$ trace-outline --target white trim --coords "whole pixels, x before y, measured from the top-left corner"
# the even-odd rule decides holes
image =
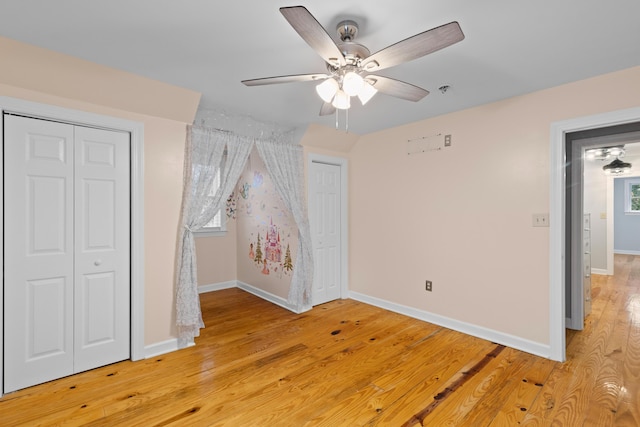
[[[591,270],[591,274],[602,275],[609,275],[607,269],[603,269],[593,268]]]
[[[187,346],[179,347],[177,338],[173,338],[162,342],[152,344],[145,347],[145,359],[146,359],[173,352],[184,348],[191,347],[196,344],[192,341],[185,345]]]
[[[198,292],[199,294],[228,289],[234,288],[238,287],[237,281],[229,281],[216,283],[212,284],[202,285],[198,286]]]
[[[198,293],[200,294],[227,289],[238,288],[250,293],[260,298],[298,314],[308,310],[311,308],[304,309],[301,311],[296,310],[296,308],[288,303],[286,299],[272,294],[257,287],[238,280],[233,280],[231,281],[227,281],[204,285],[200,285],[198,288]]]
[[[227,232],[226,230],[221,230],[221,227],[203,227],[199,231],[192,231],[194,238],[211,237],[219,237],[226,236]]]
[[[629,255],[640,255],[640,251],[628,250],[620,250],[614,249],[614,253],[616,254]]]
[[[549,358],[550,350],[548,345],[531,341],[515,336],[442,316],[418,309],[406,306],[363,294],[351,291],[349,295],[352,299],[410,317],[424,321],[466,334],[487,340],[542,357]]]
[[[299,314],[310,309],[310,306],[309,308],[298,311],[296,307],[288,303],[286,298],[283,298],[275,295],[256,287],[241,281],[237,281],[237,287],[245,291],[253,294],[261,298],[274,304],[284,308],[297,314]]]
[[[144,335],[144,160],[144,127],[142,123],[119,118],[69,109],[53,105],[42,104],[9,97],[0,96],[0,113],[8,112],[20,114],[31,117],[53,120],[85,126],[129,132],[131,137],[131,293],[131,360],[139,360],[145,358]],[[2,294],[0,291],[0,335],[3,335],[3,305]],[[0,340],[0,380],[3,374],[3,336]],[[0,249],[0,269],[3,269],[3,255]],[[0,135],[4,134],[0,123]],[[0,237],[4,237],[0,231]]]
[[[594,129],[640,121],[640,107],[624,110],[610,112],[551,123],[550,131],[550,225],[549,272],[550,276],[549,295],[550,359],[561,361],[566,360],[565,325],[565,282],[564,278],[565,236],[565,137],[567,133],[590,129]]]
[[[321,163],[333,165],[340,167],[341,194],[341,198],[340,202],[341,206],[340,218],[341,226],[341,266],[340,289],[341,299],[347,299],[349,294],[348,287],[348,268],[349,264],[348,251],[348,237],[349,233],[348,224],[348,162],[347,158],[329,156],[313,153],[308,153],[307,162],[307,173],[311,170],[311,163]],[[311,181],[307,176],[307,194],[310,194],[311,188]]]

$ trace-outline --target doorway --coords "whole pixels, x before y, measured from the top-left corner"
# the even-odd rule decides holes
[[[131,266],[130,271],[131,291],[130,315],[131,319],[129,345],[130,351],[128,358],[132,360],[144,359],[144,285],[143,214],[143,125],[137,122],[54,106],[36,103],[8,97],[0,97],[0,113],[5,113],[60,122],[92,128],[107,129],[128,133],[130,137],[129,155],[131,160],[129,167],[130,177],[130,220],[131,230],[129,246]],[[5,351],[4,344],[7,325],[6,320],[4,292],[0,292],[0,330],[2,336],[0,340],[0,378],[2,382],[1,396],[5,391]],[[5,269],[5,261],[4,245],[0,245],[0,268]],[[0,211],[4,224],[4,205],[8,195],[3,192],[3,196],[0,200]],[[0,135],[4,135],[4,122],[0,120]],[[0,176],[4,190],[5,171]],[[5,241],[5,231],[3,227],[1,240]]]
[[[566,216],[567,210],[566,171],[566,135],[575,132],[593,130],[613,126],[640,123],[640,108],[633,108],[627,110],[623,110],[552,123],[551,128],[550,153],[550,231],[549,264],[550,268],[549,321],[549,357],[558,361],[564,361],[566,357],[565,329],[566,299],[566,259],[569,253],[571,240],[567,238],[568,234]]]
[[[318,305],[347,296],[347,196],[347,159],[309,154],[308,163],[308,205],[314,257],[314,274],[312,292],[312,305]]]
[[[585,159],[585,150],[595,148],[621,146],[640,140],[640,122],[603,127],[567,133],[565,137],[566,159],[566,239],[565,278],[566,282],[566,327],[575,330],[583,330],[584,319],[590,308],[590,291],[589,286],[593,256],[593,238],[601,227],[597,227],[607,216],[606,210],[602,209],[598,212],[588,212],[584,210],[586,190],[585,181],[585,168],[593,166],[585,162],[594,162]],[[604,251],[610,253],[611,263],[613,258],[613,245]]]

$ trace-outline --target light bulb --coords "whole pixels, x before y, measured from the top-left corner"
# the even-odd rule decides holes
[[[343,79],[342,88],[347,95],[352,96],[358,95],[364,84],[364,79],[358,74],[352,71],[346,73]]]
[[[625,151],[623,147],[612,147],[608,149],[609,154],[614,157],[623,157],[625,153]]]
[[[333,99],[339,89],[339,85],[337,81],[333,78],[329,78],[315,87],[318,94],[325,102],[330,103]]]
[[[340,109],[349,109],[350,107],[350,97],[342,90],[338,90],[338,92],[336,93],[332,104],[335,108]]]
[[[364,105],[377,93],[377,89],[372,85],[368,82],[364,81],[361,89],[358,94],[358,97],[363,105]]]

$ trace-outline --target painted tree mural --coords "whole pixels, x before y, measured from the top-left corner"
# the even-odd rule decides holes
[[[287,247],[284,260],[283,269],[289,272],[293,269],[292,259],[291,256],[289,244],[287,244]]]
[[[263,256],[261,248],[261,241],[260,236],[258,233],[254,261],[257,263],[262,263],[263,261]]]

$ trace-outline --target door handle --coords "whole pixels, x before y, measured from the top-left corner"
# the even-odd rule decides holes
[[[99,260],[95,260],[94,263],[95,266],[98,266],[102,264],[102,260],[98,259]]]

